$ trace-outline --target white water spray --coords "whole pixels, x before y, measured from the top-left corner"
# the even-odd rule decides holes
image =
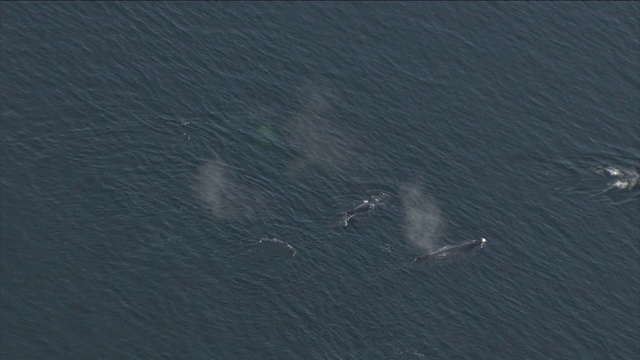
[[[607,166],[605,167],[597,167],[593,168],[594,172],[600,175],[606,176],[611,179],[607,190],[615,189],[628,190],[634,189],[640,182],[640,175],[636,169],[631,167]]]
[[[439,247],[438,240],[441,236],[443,230],[444,224],[442,220],[440,211],[434,199],[420,190],[420,188],[415,185],[404,186],[401,192],[402,203],[405,209],[405,226],[406,238],[412,245],[429,252],[433,251]]]
[[[215,218],[228,219],[239,217],[251,217],[257,215],[263,207],[265,201],[260,194],[241,182],[233,173],[232,169],[217,161],[209,161],[200,167],[196,176],[195,189],[198,196],[204,203],[208,205]]]

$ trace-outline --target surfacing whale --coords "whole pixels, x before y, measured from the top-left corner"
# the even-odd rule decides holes
[[[487,242],[486,238],[482,238],[479,240],[475,240],[467,241],[463,243],[456,245],[445,246],[428,254],[416,257],[414,262],[441,260],[454,256],[465,254],[481,248],[485,246]]]
[[[367,212],[372,210],[380,204],[384,198],[389,195],[382,193],[380,195],[374,196],[367,200],[365,200],[360,204],[351,210],[347,211],[342,217],[336,227],[345,227],[349,225],[349,220],[355,216],[359,214]]]
[[[640,184],[640,173],[637,168],[632,167],[610,166],[605,167],[596,167],[592,169],[596,174],[607,176],[612,179],[607,190],[617,189],[628,190],[634,189],[636,186]]]

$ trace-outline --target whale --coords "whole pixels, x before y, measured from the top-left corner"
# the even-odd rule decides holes
[[[375,207],[375,203],[373,203],[368,200],[364,200],[363,203],[354,208],[354,209],[347,211],[345,215],[350,217],[354,216],[359,213],[363,213],[368,211],[374,208]]]
[[[486,238],[481,238],[464,242],[460,244],[454,245],[445,246],[439,249],[424,255],[415,258],[415,262],[442,260],[455,256],[463,255],[476,250],[483,248],[486,244],[488,242]]]
[[[389,195],[382,193],[380,195],[374,196],[369,199],[365,200],[360,204],[354,208],[344,213],[341,219],[337,225],[337,227],[345,227],[349,225],[349,220],[353,218],[356,215],[368,212],[376,207],[381,203],[384,198]]]

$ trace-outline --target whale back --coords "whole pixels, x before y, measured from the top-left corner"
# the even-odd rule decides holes
[[[426,261],[441,260],[455,256],[466,254],[475,250],[481,248],[486,244],[487,240],[483,238],[479,240],[472,240],[461,243],[461,244],[445,246],[428,254],[416,257],[415,260],[417,262]]]

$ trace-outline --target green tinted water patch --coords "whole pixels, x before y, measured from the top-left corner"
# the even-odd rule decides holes
[[[257,131],[261,140],[265,142],[272,143],[277,145],[279,142],[278,138],[268,125],[262,124],[262,125],[258,127]]]

